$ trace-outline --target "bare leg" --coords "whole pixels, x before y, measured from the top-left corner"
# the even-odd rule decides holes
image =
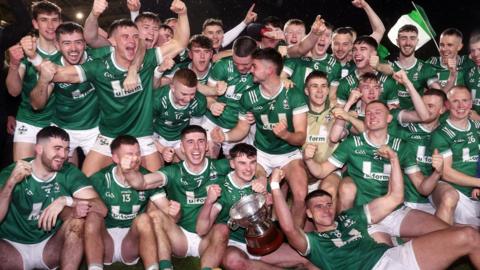
[[[111,157],[106,156],[98,152],[91,150],[87,155],[84,161],[82,168],[82,172],[88,177],[99,171],[103,168],[111,164],[113,162],[112,161]]]
[[[153,229],[152,223],[150,217],[146,214],[139,214],[134,220],[132,224],[131,228],[122,242],[122,257],[128,262],[133,262],[140,255],[141,258],[145,267],[146,268],[158,262],[157,255],[157,251],[156,247],[155,236]]]
[[[152,172],[156,171],[162,167],[163,165],[163,161],[159,152],[155,152],[151,154],[146,156],[142,156],[142,166],[148,170]]]
[[[201,257],[201,267],[217,267],[221,264],[223,256],[227,246],[229,233],[229,228],[224,224],[215,224],[207,235],[202,238],[199,249]]]
[[[0,270],[22,270],[24,269],[23,265],[23,261],[20,253],[9,243],[5,241],[0,239]]]
[[[419,210],[414,209],[410,210],[402,222],[400,229],[400,236],[405,237],[414,237],[421,236],[428,233],[439,230],[445,229],[449,227],[449,225],[438,218],[432,215]]]
[[[305,198],[307,194],[307,175],[305,170],[305,166],[302,159],[291,160],[286,166],[282,168],[285,172],[286,177],[291,191],[293,195],[293,200],[291,208],[292,216],[295,224],[300,227],[304,226],[306,216],[305,211]]]
[[[321,180],[319,187],[321,189],[327,191],[332,197],[333,204],[336,205],[337,199],[337,195],[341,179],[342,178],[335,173],[332,173],[328,175],[328,176]]]
[[[445,269],[457,259],[468,254],[476,269],[480,269],[480,238],[479,234],[475,229],[468,227],[452,227],[448,229],[434,232],[412,240],[413,247],[417,261],[421,269]]]
[[[278,269],[283,269],[273,265],[257,260],[250,260],[247,254],[246,254],[241,250],[233,246],[229,246],[226,251],[223,259],[222,263],[225,268],[229,270],[242,270],[247,269],[266,270],[273,269],[271,270]]]
[[[176,224],[174,220],[169,216],[164,213],[160,210],[155,210],[148,213],[151,218],[153,222],[153,226],[155,233],[157,241],[158,254],[159,260],[171,260],[171,256],[172,252],[175,256],[183,257],[186,255],[188,247],[187,244],[187,240],[184,234],[180,228]]]
[[[355,200],[356,194],[357,189],[355,184],[350,177],[346,177],[341,181],[340,182],[338,192],[338,197],[337,212],[341,212],[346,210],[352,208]]]
[[[378,243],[382,243],[391,246],[393,246],[393,241],[392,243],[391,235],[388,234],[383,232],[376,232],[369,235],[374,239],[374,241]]]
[[[96,213],[92,212],[86,217],[85,226],[85,250],[86,260],[88,265],[94,264],[103,265],[104,262],[112,262],[113,258],[113,240],[110,236],[106,230],[103,217]]]
[[[459,195],[455,188],[450,185],[446,183],[439,183],[432,193],[433,202],[437,210],[436,209],[435,215],[442,220],[448,224],[453,225],[454,221],[454,215],[457,204],[459,199]]]
[[[72,218],[65,221],[61,228],[59,230],[47,243],[43,252],[43,259],[46,265],[52,268],[57,267],[60,263],[60,269],[78,269],[82,259],[83,253],[83,247],[84,219],[76,219]]]
[[[14,142],[13,145],[13,160],[16,161],[22,159],[28,158],[29,157],[33,157],[35,153],[34,148],[35,144],[22,142]]]

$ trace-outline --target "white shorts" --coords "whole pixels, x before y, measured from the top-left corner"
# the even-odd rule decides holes
[[[201,126],[203,121],[203,116],[199,116],[201,117],[191,117],[190,120],[189,124],[192,125],[196,125]]]
[[[235,240],[229,239],[228,244],[228,246],[232,246],[237,248],[243,251],[249,258],[249,259],[254,260],[260,260],[261,258],[261,256],[255,256],[250,254],[247,249],[246,243],[239,242]]]
[[[153,138],[159,142],[162,146],[167,147],[171,147],[174,149],[179,149],[180,147],[180,140],[170,141],[165,139],[158,134],[156,133],[154,133]]]
[[[394,211],[387,216],[377,224],[373,224],[368,227],[368,232],[370,235],[377,232],[381,232],[386,233],[392,236],[400,236],[400,231],[401,225],[404,219],[411,209],[404,205],[398,209]]]
[[[98,126],[94,128],[85,130],[75,130],[65,129],[65,131],[69,134],[70,140],[70,146],[69,157],[71,157],[76,148],[80,147],[83,151],[84,154],[86,155],[94,145],[99,134],[100,134],[99,131]]]
[[[202,238],[197,234],[196,233],[192,233],[186,230],[182,227],[180,225],[180,228],[183,232],[187,240],[187,247],[188,245],[187,252],[185,256],[185,257],[190,256],[196,257],[200,257],[199,249]]]
[[[36,143],[36,136],[38,132],[43,128],[39,127],[28,124],[17,120],[16,123],[16,127],[14,133],[14,137],[13,142],[29,143],[34,144]]]
[[[224,133],[228,132],[231,130],[219,126],[214,123],[209,119],[205,116],[204,115],[201,124],[201,126],[205,129],[207,133],[207,137],[208,141],[211,141],[211,137],[210,132],[216,127],[217,127],[221,128]],[[244,143],[253,144],[253,140],[249,130],[249,133],[245,138],[240,141],[236,142],[223,142],[222,145],[222,150],[225,156],[229,156],[229,152],[233,146],[234,146],[239,143]]]
[[[416,259],[412,244],[412,241],[408,241],[408,242],[402,245],[388,249],[372,269],[373,270],[421,270]]]
[[[288,153],[279,155],[269,154],[257,149],[257,160],[258,164],[260,164],[266,172],[268,177],[271,173],[274,168],[281,168],[288,164],[290,161],[303,158],[301,153],[298,149]]]
[[[115,139],[99,134],[96,139],[95,143],[91,149],[91,150],[99,153],[105,156],[111,157],[112,156],[110,146],[111,142]],[[157,151],[152,136],[146,136],[142,137],[136,138],[138,140],[140,147],[141,152],[141,156],[147,156]]]
[[[28,270],[37,268],[44,269],[55,269],[57,268],[49,268],[46,264],[43,259],[43,252],[47,243],[53,235],[51,235],[40,243],[32,244],[25,244],[14,242],[6,239],[2,239],[9,243],[20,253],[23,263],[23,269]]]
[[[404,202],[404,205],[412,209],[414,209],[422,211],[430,214],[435,215],[436,210],[431,203],[418,203],[408,202]]]
[[[457,191],[459,194],[459,199],[455,210],[454,217],[454,222],[459,224],[463,224],[472,225],[476,227],[480,227],[480,201],[474,200],[471,199],[461,192]]]
[[[112,261],[111,263],[104,263],[105,265],[109,265],[116,262],[120,262],[126,265],[134,265],[138,263],[139,259],[139,257],[138,257],[132,262],[126,262],[122,256],[122,243],[124,239],[128,233],[130,229],[131,228],[108,228],[107,231],[112,238],[113,240],[113,245],[114,249]]]

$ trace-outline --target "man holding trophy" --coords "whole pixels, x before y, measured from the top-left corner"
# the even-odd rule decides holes
[[[234,170],[228,174],[225,180],[219,184],[211,185],[208,190],[208,194],[204,204],[197,218],[196,229],[197,234],[201,236],[207,234],[215,223],[228,223],[230,227],[230,235],[227,249],[223,258],[223,266],[228,269],[279,269],[283,267],[306,266],[310,264],[309,270],[315,267],[302,257],[287,244],[283,242],[283,235],[269,219],[267,204],[272,204],[266,199],[267,193],[264,183],[254,181],[257,162],[257,149],[251,145],[244,143],[239,143],[230,150],[230,165]],[[271,177],[279,180],[285,176],[281,169],[274,169]],[[248,228],[238,228],[238,225],[243,226]]]

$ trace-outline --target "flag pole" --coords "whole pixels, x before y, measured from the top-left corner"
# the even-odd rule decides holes
[[[423,22],[427,27],[429,33],[428,33],[431,37],[439,53],[440,51],[439,46],[435,39],[435,36],[434,38],[433,34],[428,26],[429,25],[425,20],[423,17],[424,16],[420,16]],[[411,2],[417,12],[421,15],[423,14],[418,10],[418,9],[414,2],[413,1]]]

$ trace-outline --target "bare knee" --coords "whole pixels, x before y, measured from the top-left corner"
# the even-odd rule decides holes
[[[92,234],[99,233],[103,222],[104,222],[104,218],[99,214],[95,212],[90,212],[87,216],[85,220],[84,230],[86,234]]]
[[[133,220],[134,225],[139,232],[139,233],[143,233],[152,231],[152,226],[151,219],[148,214],[143,213],[139,215]]]
[[[248,259],[244,253],[238,249],[237,248],[229,247],[226,252],[223,259],[223,264],[226,269],[233,270],[241,270],[248,269]]]
[[[166,215],[160,210],[153,210],[155,211],[151,211],[147,214],[150,219],[155,225],[159,225],[163,224],[163,222],[166,217]]]
[[[227,225],[223,224],[215,224],[212,229],[213,235],[213,240],[214,238],[216,242],[227,242],[229,237],[229,229]]]
[[[479,247],[478,243],[480,242],[480,237],[479,232],[475,229],[469,226],[465,226],[467,227],[462,227],[458,228],[458,237],[456,237],[457,241],[459,241],[459,245],[464,246],[469,248],[469,250],[478,249]]]
[[[82,239],[83,237],[85,225],[85,221],[84,219],[80,219],[72,218],[73,219],[69,219],[66,223],[66,238],[68,239],[74,237],[72,238]]]
[[[451,188],[447,189],[449,190],[444,191],[439,199],[440,205],[448,209],[455,209],[457,205],[459,199],[459,195],[457,191],[455,189]]]

